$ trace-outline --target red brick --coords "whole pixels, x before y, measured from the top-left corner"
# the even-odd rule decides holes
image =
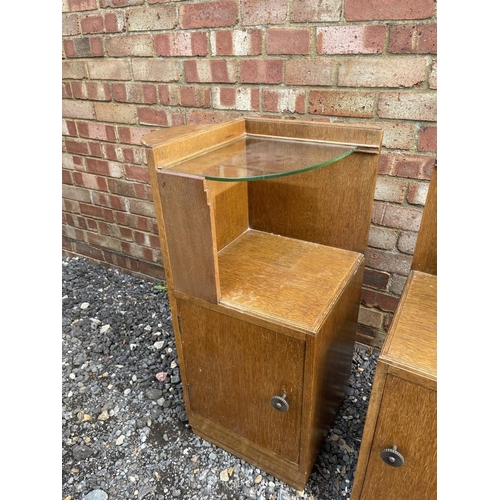
[[[83,172],[74,172],[73,177],[75,185],[83,187],[89,189],[94,190],[107,191],[107,183],[105,178],[100,176],[95,175]]]
[[[404,120],[429,121],[436,121],[437,115],[437,97],[436,92],[432,91],[426,92],[381,92],[379,97],[378,110],[378,114],[380,118],[386,118]]]
[[[162,60],[136,59],[132,61],[132,71],[135,80],[163,82],[161,83],[179,80],[179,76],[176,60]]]
[[[387,289],[391,275],[389,273],[371,269],[365,269],[363,280],[363,283],[367,286],[381,290],[387,290]]]
[[[76,125],[74,121],[70,120],[63,120],[63,135],[71,136],[75,137],[78,136]]]
[[[296,23],[335,22],[339,21],[341,17],[342,1],[340,0],[321,1],[313,0],[293,0],[291,5],[290,18],[291,21]]]
[[[128,31],[145,31],[170,29],[174,28],[177,20],[176,9],[176,5],[170,4],[165,6],[138,8],[140,9],[131,9],[127,11],[127,27]]]
[[[241,115],[240,113],[227,111],[214,111],[186,110],[186,125],[197,124],[215,124],[220,123],[240,117]]]
[[[370,229],[368,244],[370,247],[388,250],[395,250],[398,238],[398,233],[396,230],[383,227],[376,226],[372,226]]]
[[[237,69],[236,62],[232,61],[211,59],[212,60],[204,59],[200,60],[188,60],[184,61],[184,66],[186,82],[206,82],[210,83],[214,82],[223,83],[235,83],[237,80]]]
[[[126,207],[125,200],[121,197],[111,194],[105,193],[98,191],[92,191],[92,200],[95,205],[101,206],[115,210],[126,211]]]
[[[386,28],[384,25],[352,25],[350,26],[334,26],[317,28],[317,46],[318,54],[325,54],[329,55],[338,54],[379,54],[383,52],[385,44]]]
[[[132,214],[120,212],[116,212],[116,223],[129,227],[145,231],[151,232],[153,228],[152,227],[153,225],[151,219],[144,217],[139,216]]]
[[[377,179],[374,199],[387,202],[398,203],[403,203],[408,185],[408,181],[405,179],[396,178],[388,176],[382,176],[378,175]]]
[[[367,307],[376,308],[386,312],[394,313],[400,300],[396,297],[395,297],[375,291],[363,289],[361,295],[361,304]]]
[[[102,157],[101,142],[99,141],[88,141],[90,153],[91,156],[98,157]]]
[[[431,69],[429,77],[429,88],[432,89],[437,89],[437,63],[435,62],[431,64]]]
[[[437,127],[433,126],[428,126],[419,131],[418,140],[418,150],[428,152],[437,152]]]
[[[212,55],[216,56],[233,55],[238,56],[259,55],[262,51],[262,30],[252,29],[246,30],[225,30],[211,31],[210,35],[211,37]]]
[[[251,59],[247,60],[242,60],[241,65],[241,83],[260,83],[275,84],[283,82],[283,60],[279,59],[270,59],[262,60]]]
[[[175,57],[184,56],[206,56],[208,53],[208,38],[207,33],[196,32],[192,33],[185,33],[179,32],[177,33],[173,33],[156,35],[154,39],[154,43],[156,54],[159,56],[171,56]]]
[[[299,58],[297,59],[293,59],[286,62],[286,76],[285,83],[288,85],[310,85],[331,86],[333,83],[333,62],[329,58],[313,59],[307,59]]]
[[[359,307],[358,321],[359,323],[373,328],[381,328],[383,324],[384,315],[380,312],[376,310],[364,308],[365,307]]]
[[[94,107],[93,103],[86,101],[72,101],[65,98],[62,103],[62,114],[63,118],[75,118],[88,119],[92,120],[94,117]]]
[[[374,112],[376,96],[376,92],[350,91],[324,90],[325,91],[315,90],[311,90],[309,100],[309,113],[313,114],[337,116],[347,116],[369,118],[374,117]]]
[[[150,180],[148,168],[145,166],[125,165],[125,177],[128,179],[137,181],[145,183],[150,183]]]
[[[145,150],[141,147],[142,148],[126,147],[125,146],[122,148],[123,156],[123,160],[128,163],[141,164],[146,162]]]
[[[79,11],[94,10],[98,8],[97,1],[98,0],[66,0],[69,11]]]
[[[89,153],[89,146],[87,141],[79,141],[67,138],[66,137],[65,142],[66,150],[71,153],[77,154],[88,155]]]
[[[213,101],[213,107],[216,109],[233,109],[245,111],[259,111],[260,107],[260,89],[249,87],[245,88],[239,87],[216,87],[212,89]]]
[[[380,270],[407,276],[410,270],[412,259],[412,257],[404,254],[390,252],[390,251],[368,248],[365,254],[366,260],[366,266]]]
[[[130,198],[134,197],[135,193],[133,184],[129,181],[114,179],[108,179],[108,183],[110,192],[125,197]]]
[[[133,127],[134,128],[128,127],[118,127],[118,132],[119,138],[121,142],[129,144],[142,145],[141,139],[146,133],[150,133],[151,129],[147,128]]]
[[[151,249],[140,246],[132,243],[126,242],[121,242],[121,250],[124,254],[129,255],[138,259],[152,261],[152,253]]]
[[[106,48],[107,52],[110,57],[123,57],[134,56],[141,57],[154,55],[154,44],[152,36],[148,34],[131,35],[127,34],[125,35],[116,35],[106,38]]]
[[[390,175],[420,180],[429,180],[435,163],[435,158],[423,155],[405,154],[394,154],[390,155],[384,155],[383,159],[385,167],[383,172]]]
[[[153,203],[149,201],[139,200],[130,199],[130,212],[134,214],[149,217],[154,217],[156,216]]]
[[[234,0],[221,0],[223,1],[201,2],[203,3],[182,5],[179,8],[179,23],[182,29],[209,28],[232,26],[236,24],[238,17],[238,3]]]
[[[109,165],[110,165],[108,161],[101,160],[93,158],[86,158],[87,172],[98,175],[103,176],[110,176],[110,169]]]
[[[91,195],[89,190],[78,187],[68,185],[64,184],[62,187],[62,194],[63,198],[65,198],[80,202],[91,202]]]
[[[263,99],[262,106],[264,111],[284,113],[284,112],[295,113],[305,113],[305,99],[306,95],[305,91],[296,89],[287,88],[285,89],[263,89]]]
[[[418,232],[407,232],[403,231],[400,235],[399,240],[398,238],[397,248],[400,252],[408,254],[413,255],[415,247]]]
[[[388,51],[392,53],[428,54],[437,54],[437,24],[417,24],[412,26],[404,25],[390,27],[390,34]]]
[[[102,37],[90,37],[90,42],[92,57],[100,57],[104,56],[104,48],[103,41]]]
[[[73,97],[73,93],[71,87],[71,82],[62,82],[62,98],[65,99],[70,99]]]
[[[311,30],[305,28],[301,29],[287,28],[270,28],[267,30],[266,41],[266,45],[267,53],[271,55],[278,54],[300,54],[307,55],[310,51],[310,44]]]
[[[111,87],[109,83],[105,82],[90,82],[80,81],[78,82],[72,82],[71,85],[74,97],[77,99],[93,100],[106,101],[111,101]]]
[[[148,107],[147,107],[137,109],[139,122],[141,124],[152,125],[167,126],[168,124],[167,115],[164,109],[156,109]]]
[[[115,123],[124,123],[131,124],[136,123],[136,110],[135,106],[127,104],[106,103],[96,102],[95,107],[96,117],[99,121]]]
[[[102,15],[88,15],[81,18],[81,26],[83,34],[98,33],[104,33],[104,19]]]
[[[63,14],[62,19],[62,36],[73,36],[81,34],[79,23],[79,16],[76,14]]]
[[[396,57],[387,58],[349,58],[343,59],[340,63],[338,71],[338,85],[344,87],[411,87],[415,88],[421,86],[426,79],[427,71],[427,61],[424,57],[418,58]]]
[[[374,20],[397,20],[424,19],[432,17],[435,12],[436,3],[435,0],[409,0],[405,2],[398,0],[345,0],[345,17],[347,21]]]
[[[113,126],[99,123],[87,122],[78,122],[78,131],[81,137],[105,141],[116,142],[116,136],[115,131]]]
[[[61,176],[63,185],[64,184],[73,184],[73,181],[72,174],[69,170],[63,169],[62,170],[62,176]]]
[[[135,6],[144,4],[144,0],[99,0],[101,9],[108,8],[117,8],[122,7]]]
[[[403,206],[387,205],[382,222],[383,226],[399,229],[414,231],[418,231],[420,224],[422,214],[421,210],[409,208]]]
[[[429,185],[429,183],[410,181],[409,186],[407,197],[407,202],[414,205],[420,205],[424,206],[427,196]]]
[[[287,0],[273,0],[273,2],[269,2],[268,0],[241,0],[240,4],[241,18],[241,25],[275,25],[285,23],[287,15]]]
[[[155,84],[145,84],[123,83],[117,83],[112,86],[114,100],[118,102],[123,102],[143,104],[153,104],[157,103],[156,88]]]
[[[104,25],[106,33],[113,33],[125,30],[123,16],[119,16],[114,12],[108,12],[104,14]]]
[[[384,131],[383,141],[382,143],[383,147],[390,149],[411,150],[414,146],[416,125],[412,123],[393,121],[378,121],[377,123]]]
[[[194,107],[210,107],[211,103],[210,96],[210,91],[208,87],[191,86],[191,87],[184,86],[179,89],[179,95],[180,99],[179,103],[181,106]]]
[[[128,66],[128,61],[107,59],[108,60],[88,61],[89,75],[91,79],[104,80],[129,80],[130,76]]]
[[[62,61],[62,79],[75,79],[79,80],[83,78],[88,78],[86,64],[84,61]]]
[[[77,58],[99,57],[104,55],[101,38],[78,37],[71,40],[64,40],[63,44],[67,58]]]

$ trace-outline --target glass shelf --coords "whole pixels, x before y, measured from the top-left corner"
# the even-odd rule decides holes
[[[251,181],[285,176],[307,171],[327,165],[346,157],[356,150],[356,146],[298,139],[259,136],[247,134],[246,136],[183,161],[165,167],[172,171],[200,175],[210,180],[231,182],[238,181]]]

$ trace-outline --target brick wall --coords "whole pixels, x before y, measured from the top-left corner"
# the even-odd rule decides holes
[[[384,129],[383,149],[376,190],[358,332],[359,343],[379,347],[389,326],[408,273],[431,173],[436,158],[436,3],[432,0],[214,0],[63,0],[62,122],[63,126],[63,255],[81,255],[140,275],[164,279],[157,227],[141,136],[155,129],[186,124],[218,122],[244,115],[350,122],[354,124],[375,123]]]

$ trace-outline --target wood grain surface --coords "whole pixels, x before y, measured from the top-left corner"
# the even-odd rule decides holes
[[[208,201],[204,178],[186,174],[175,174],[167,170],[159,170],[158,175],[158,180],[162,210],[166,215],[164,219],[165,227],[169,248],[169,255],[174,288],[182,292],[193,295],[211,302],[218,302],[220,295],[213,207]]]
[[[412,261],[411,269],[435,275],[437,274],[437,168],[434,168],[430,183],[419,230],[416,244]]]
[[[333,304],[337,299],[345,286],[362,262],[362,255],[357,253],[311,243],[253,230],[248,230],[219,253],[219,266],[221,293],[220,304],[266,317],[290,326],[297,326],[305,328],[312,332],[317,331]]]
[[[187,302],[179,302],[179,313],[182,323],[182,340],[188,389],[192,412],[218,424],[270,451],[292,462],[298,462],[299,450],[305,346],[303,342]],[[290,407],[288,412],[280,413],[271,406],[270,400],[272,396],[281,396],[284,392]]]

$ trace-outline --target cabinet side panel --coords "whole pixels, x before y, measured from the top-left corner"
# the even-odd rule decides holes
[[[309,360],[308,366],[313,370],[305,377],[311,380],[311,424],[307,427],[310,433],[303,441],[304,458],[311,470],[325,438],[345,395],[352,366],[352,361],[364,266],[364,258],[345,287],[341,295],[332,308],[331,312],[326,319],[314,341],[308,339]]]
[[[215,240],[215,234],[213,207],[209,204],[203,178],[181,174],[176,174],[159,170],[158,175],[158,185],[168,246],[174,289],[181,292],[212,302],[217,302],[220,298],[217,254]]]
[[[247,182],[241,182],[229,183],[223,182],[207,181],[211,195],[214,200],[215,219],[217,246],[219,251],[248,229],[248,203]],[[226,189],[221,189],[217,185],[222,185]]]
[[[419,230],[416,244],[412,261],[412,269],[431,274],[437,275],[437,168],[435,168],[432,175]]]
[[[251,228],[303,240],[362,253],[366,251],[368,239],[379,159],[378,155],[359,153],[354,153],[342,160],[321,168],[295,175],[249,183],[249,223]]]
[[[378,422],[373,441],[362,491],[361,499],[385,498],[390,499],[421,500],[430,500],[435,499],[437,495],[437,392],[388,374],[381,404]],[[404,456],[404,464],[400,467],[390,467],[380,457],[381,450],[397,445],[397,450]]]

